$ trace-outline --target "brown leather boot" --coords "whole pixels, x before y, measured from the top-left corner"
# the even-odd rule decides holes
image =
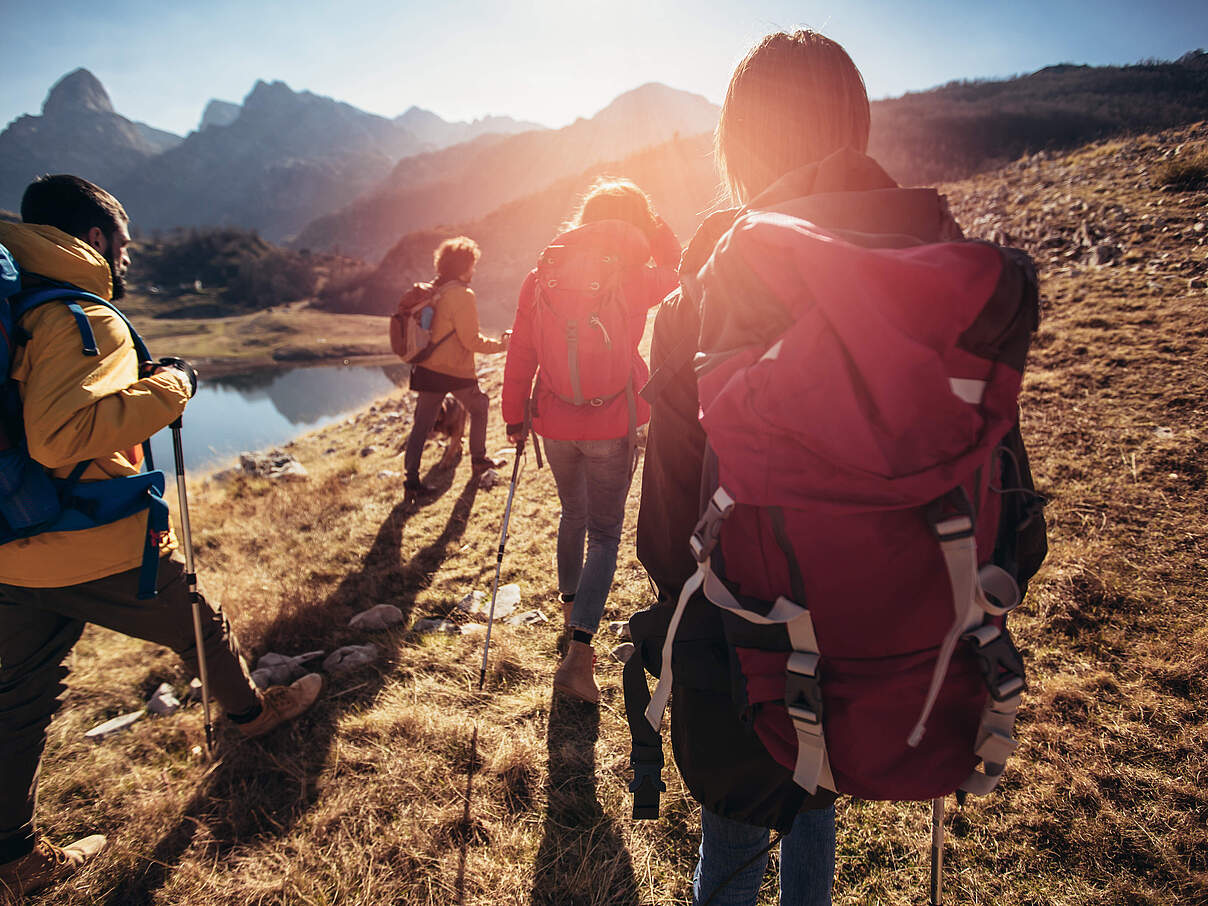
[[[257,737],[267,733],[284,723],[294,719],[312,706],[317,698],[323,686],[323,677],[315,672],[305,675],[288,686],[272,686],[259,695],[263,711],[256,718],[248,723],[239,725],[241,732],[247,737]]]
[[[594,667],[595,657],[591,646],[584,642],[570,641],[565,658],[556,670],[552,684],[556,690],[573,697],[592,704],[599,703],[600,691],[594,676]]]
[[[39,836],[32,852],[16,860],[0,865],[0,902],[17,902],[22,896],[34,892],[63,879],[76,871],[86,862],[94,857],[106,845],[106,838],[99,834],[83,838],[63,847],[57,847]]]

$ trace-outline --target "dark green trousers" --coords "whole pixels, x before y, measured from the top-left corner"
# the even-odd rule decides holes
[[[37,777],[49,722],[57,709],[68,671],[63,662],[88,622],[134,637],[169,647],[181,657],[187,669],[197,676],[197,656],[191,604],[182,557],[178,554],[160,561],[157,598],[146,600],[137,599],[139,568],[75,586],[55,588],[27,588],[0,584],[0,864],[19,858],[33,849]],[[228,622],[217,605],[206,601],[202,608],[203,638],[211,691],[228,713],[245,713],[255,707],[258,700],[245,662]]]

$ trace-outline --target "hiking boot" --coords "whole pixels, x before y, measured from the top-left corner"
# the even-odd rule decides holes
[[[591,646],[587,643],[571,640],[568,645],[566,656],[555,672],[553,683],[555,690],[589,703],[594,704],[599,703],[600,691],[594,676],[595,656]]]
[[[24,895],[32,893],[67,877],[96,855],[106,845],[106,837],[98,834],[79,839],[65,847],[55,846],[39,836],[33,851],[20,858],[0,866],[0,894],[6,898],[2,902],[15,902]]]
[[[323,686],[323,677],[317,673],[309,673],[288,686],[273,686],[260,693],[261,713],[253,720],[247,723],[238,725],[242,733],[249,738],[262,736],[284,723],[294,719],[312,706],[317,698]]]
[[[498,459],[487,456],[485,457],[474,457],[472,461],[472,470],[474,474],[478,475],[492,469],[497,469],[502,467],[507,464],[505,459]]]

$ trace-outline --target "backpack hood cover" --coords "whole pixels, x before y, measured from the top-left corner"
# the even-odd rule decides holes
[[[702,422],[719,463],[721,484],[740,503],[797,507],[891,509],[927,504],[972,474],[1013,424],[1029,335],[1037,327],[1038,303],[1034,272],[1025,255],[978,241],[883,248],[885,238],[824,230],[781,207],[777,212],[750,212],[737,220],[700,272],[702,325],[698,361]]]
[[[651,256],[649,241],[641,230],[626,221],[618,220],[604,220],[587,224],[560,234],[538,257],[539,268],[545,262],[551,250],[561,247],[577,251],[595,250],[617,254],[623,268],[644,265]]]

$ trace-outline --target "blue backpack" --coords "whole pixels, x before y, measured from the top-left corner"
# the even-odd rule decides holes
[[[128,320],[111,302],[66,283],[51,283],[22,291],[20,269],[7,249],[0,244],[0,545],[47,532],[75,531],[110,524],[144,510],[148,511],[148,526],[137,595],[143,599],[156,596],[160,536],[169,529],[168,507],[163,498],[165,479],[163,471],[145,471],[136,475],[86,482],[78,480],[92,460],[77,464],[67,479],[55,478],[29,455],[17,382],[10,378],[15,349],[29,338],[19,325],[21,318],[35,307],[52,302],[64,303],[77,322],[84,356],[99,356],[95,338],[81,302],[104,305],[116,313],[129,328],[140,362],[152,361],[145,344]]]

